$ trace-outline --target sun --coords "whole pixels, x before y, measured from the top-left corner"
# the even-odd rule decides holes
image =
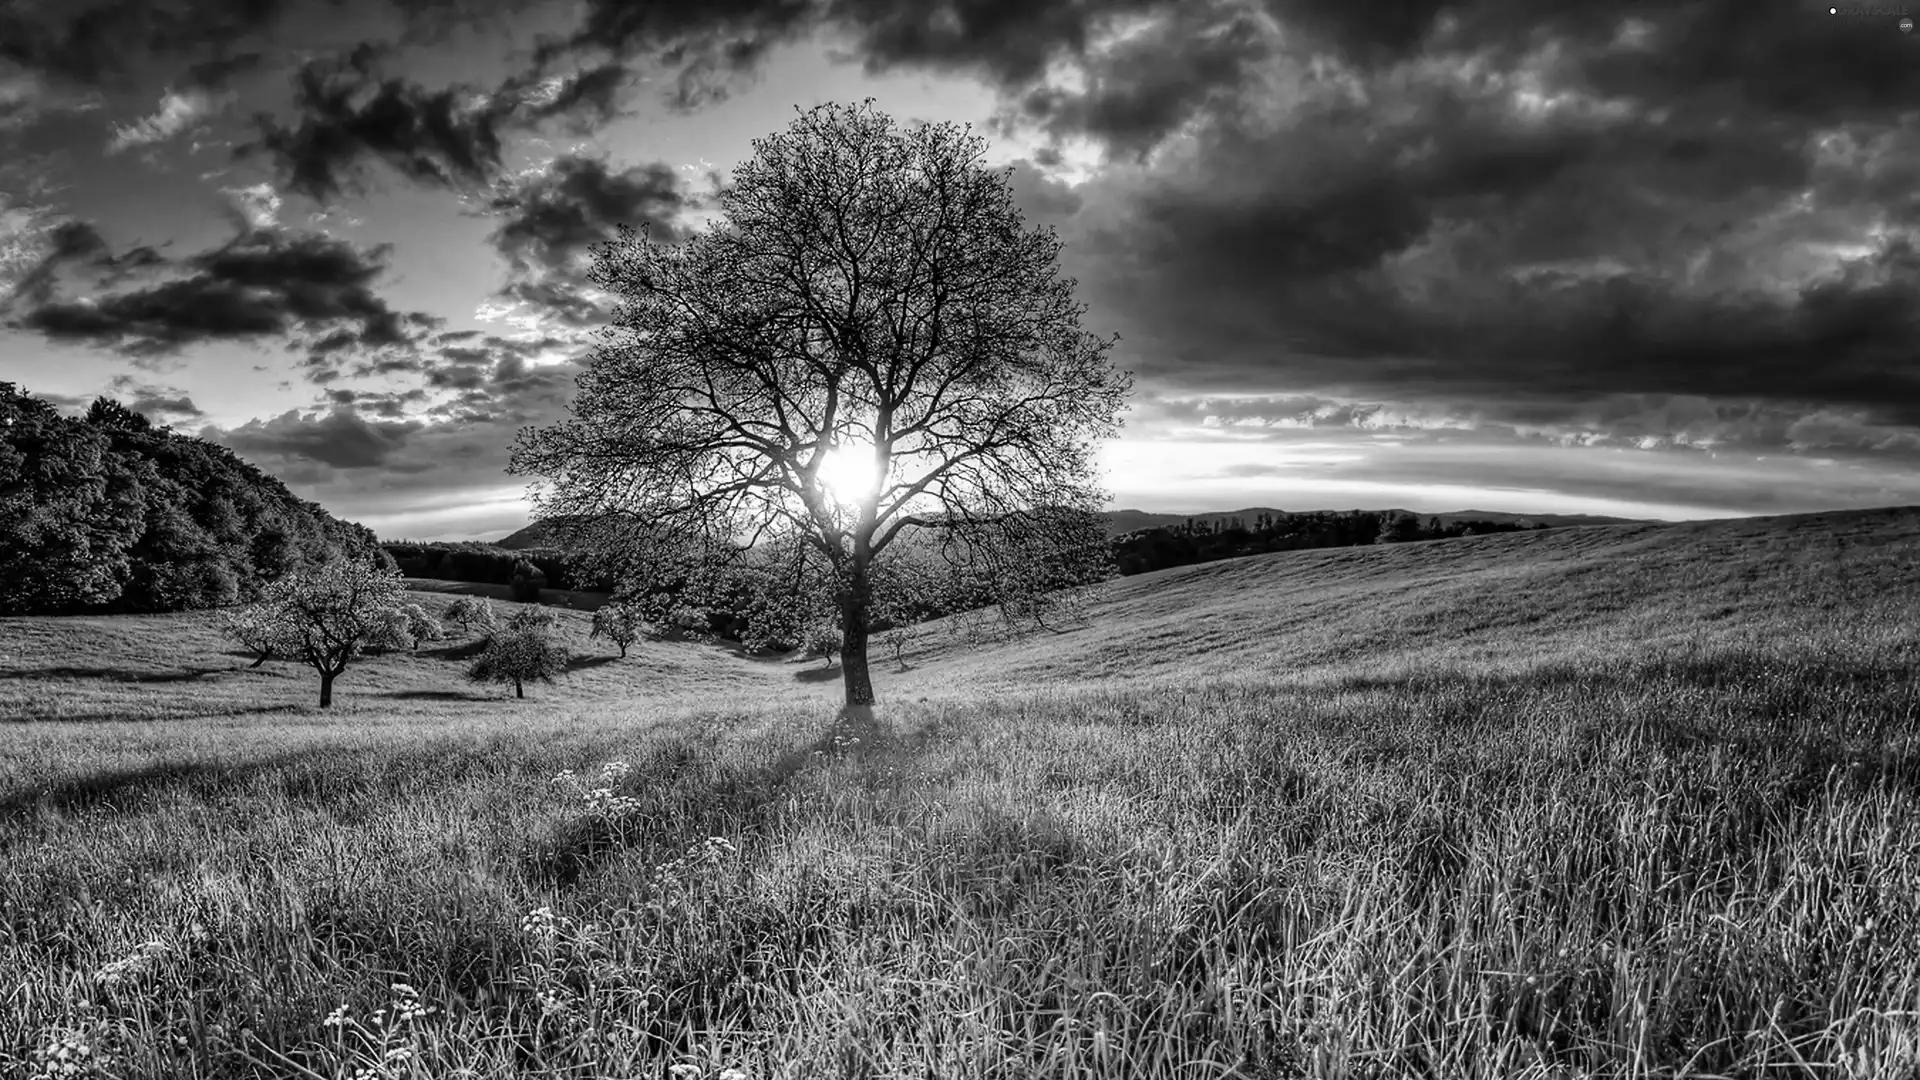
[[[864,443],[844,443],[828,451],[821,465],[819,477],[831,496],[841,504],[852,505],[871,495],[876,484],[872,445]]]

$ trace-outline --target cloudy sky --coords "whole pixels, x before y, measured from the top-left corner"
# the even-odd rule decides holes
[[[1175,511],[1237,507],[1479,509],[1684,518],[1920,502],[1920,40],[1883,15],[1802,3],[1330,2],[1290,0],[10,0],[0,7],[0,376],[71,409],[107,393],[165,423],[221,441],[335,512],[394,538],[495,538],[525,523],[524,483],[502,472],[514,431],[561,416],[607,303],[584,284],[589,247],[623,221],[666,235],[702,226],[729,171],[802,106],[867,97],[900,119],[971,122],[1006,167],[1029,220],[1058,227],[1093,330],[1122,335],[1114,358],[1137,376],[1126,436],[1106,454],[1115,505]]]

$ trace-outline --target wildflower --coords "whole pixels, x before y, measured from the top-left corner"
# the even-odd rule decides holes
[[[749,1080],[748,1074],[741,1070],[732,1068],[728,1068],[723,1070],[717,1075],[716,1080]]]
[[[702,1075],[702,1071],[699,1066],[685,1063],[671,1066],[669,1070],[670,1076],[677,1080],[699,1080]]]
[[[343,1027],[348,1021],[349,1007],[343,1003],[330,1012],[323,1022],[323,1026],[330,1027]]]
[[[550,935],[556,931],[556,916],[550,907],[543,906],[532,910],[521,920],[522,932],[532,935]]]
[[[92,1048],[80,1034],[65,1033],[57,1036],[47,1045],[33,1052],[32,1057],[39,1067],[31,1076],[49,1078],[79,1076],[91,1071],[97,1062]]]

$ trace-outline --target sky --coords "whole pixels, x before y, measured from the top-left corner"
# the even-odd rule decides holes
[[[624,222],[666,239],[709,225],[730,171],[806,106],[869,99],[898,120],[972,124],[1031,224],[1056,228],[1091,332],[1120,335],[1111,358],[1136,379],[1124,434],[1102,453],[1113,506],[1155,510],[1386,508],[1604,514],[1672,520],[1920,503],[1920,35],[1898,30],[1899,12],[1788,2],[1599,4],[1554,0],[1338,4],[1291,0],[11,0],[0,6],[0,377],[74,412],[104,393],[173,428],[222,443],[337,514],[394,539],[494,539],[527,523],[526,480],[504,472],[516,431],[561,419],[612,300],[589,286],[590,248]]]

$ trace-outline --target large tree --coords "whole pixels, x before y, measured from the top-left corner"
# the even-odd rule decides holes
[[[675,244],[625,230],[595,251],[594,283],[623,299],[581,376],[570,419],[521,433],[509,470],[535,478],[535,509],[585,558],[640,584],[710,580],[714,570],[781,534],[809,545],[825,562],[840,615],[846,702],[872,703],[868,650],[874,561],[910,527],[945,530],[977,546],[1083,519],[1060,511],[1096,511],[1104,500],[1095,477],[1096,444],[1117,432],[1131,378],[1107,362],[1112,342],[1083,331],[1071,281],[1059,274],[1060,241],[1052,231],[1028,227],[1014,202],[1007,172],[984,167],[985,141],[952,124],[900,127],[869,104],[804,111],[784,133],[760,140],[721,197],[717,220]]]

